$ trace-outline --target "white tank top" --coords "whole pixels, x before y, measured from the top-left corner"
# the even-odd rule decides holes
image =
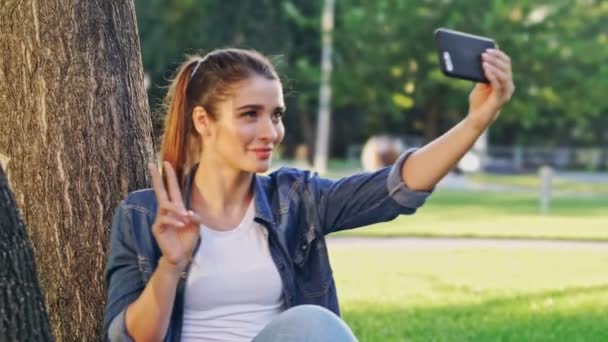
[[[253,199],[241,223],[234,229],[227,231],[217,231],[201,225],[201,244],[195,256],[186,282],[182,334],[182,341],[251,341],[263,327],[284,310],[282,293],[283,287],[282,281],[270,254],[268,244],[268,234],[265,228],[254,221],[255,210]]]

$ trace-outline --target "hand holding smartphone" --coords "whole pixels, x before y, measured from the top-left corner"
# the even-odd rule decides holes
[[[485,76],[482,67],[481,54],[487,50],[496,48],[496,43],[490,38],[442,28],[439,28],[434,32],[437,45],[441,69],[446,76],[478,82],[490,83]]]

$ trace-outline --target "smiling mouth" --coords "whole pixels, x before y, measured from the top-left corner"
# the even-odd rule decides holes
[[[272,152],[272,148],[258,148],[254,149],[251,149],[251,151],[255,153],[255,155],[260,159],[264,159],[262,160],[269,159],[270,157]]]

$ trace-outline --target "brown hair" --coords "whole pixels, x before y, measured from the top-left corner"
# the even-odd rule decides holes
[[[215,50],[203,56],[199,55],[191,55],[182,63],[172,81],[165,99],[166,114],[160,152],[161,161],[168,161],[175,170],[179,183],[183,184],[185,172],[197,162],[201,149],[200,139],[194,127],[191,115],[193,110],[197,106],[202,106],[211,118],[215,120],[216,104],[230,94],[230,86],[251,76],[258,75],[271,80],[280,80],[272,63],[264,56],[256,51],[230,48]]]

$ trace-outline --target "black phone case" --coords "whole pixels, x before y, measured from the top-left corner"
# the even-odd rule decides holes
[[[481,54],[487,49],[496,47],[495,42],[489,38],[443,28],[435,29],[435,35],[441,68],[442,72],[447,76],[484,83],[490,83],[484,75],[481,64]]]

